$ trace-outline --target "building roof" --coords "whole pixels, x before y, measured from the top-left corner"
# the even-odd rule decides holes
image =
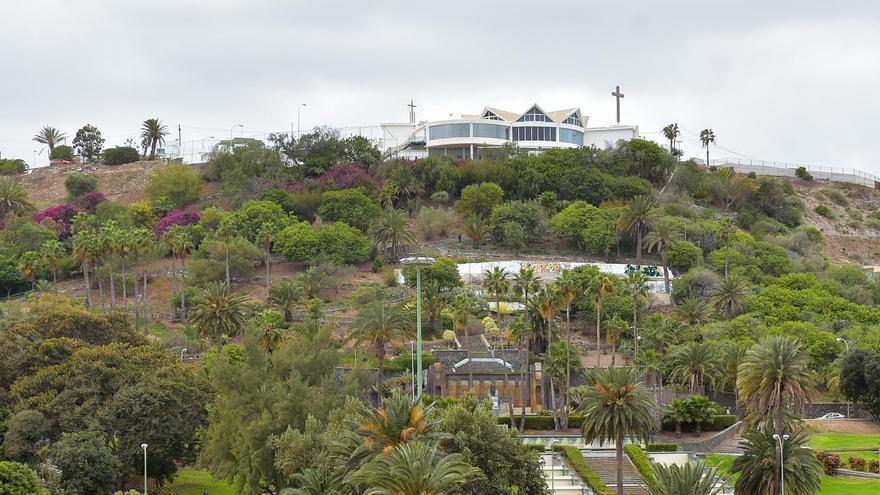
[[[485,107],[480,116],[485,116],[489,111],[504,121],[514,122],[534,108],[543,113],[555,123],[561,123],[571,115],[575,114],[583,121],[582,115],[579,108],[571,108],[553,111],[544,111],[536,102],[526,110],[520,113],[512,112],[494,107]]]

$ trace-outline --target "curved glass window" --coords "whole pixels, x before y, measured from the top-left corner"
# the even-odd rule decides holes
[[[567,118],[563,121],[563,123],[577,126],[582,127],[584,127],[583,126],[580,120],[577,116],[576,114],[573,114]]]
[[[513,141],[556,141],[556,127],[530,126],[525,127],[513,127]]]
[[[551,122],[551,119],[542,112],[535,107],[532,107],[529,111],[522,115],[517,121],[520,122],[531,122],[535,121],[544,122]]]
[[[469,124],[444,124],[429,127],[430,140],[462,137],[470,137],[470,128]]]
[[[478,137],[491,138],[509,140],[509,128],[505,125],[481,124],[475,123],[473,126],[473,136]]]
[[[584,143],[584,136],[583,132],[578,131],[564,128],[559,128],[559,141],[581,145],[585,144]]]

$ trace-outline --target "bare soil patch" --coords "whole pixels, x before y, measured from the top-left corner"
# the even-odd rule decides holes
[[[848,433],[861,434],[880,434],[880,422],[869,420],[824,420],[812,419],[805,421],[809,426],[818,432]]]

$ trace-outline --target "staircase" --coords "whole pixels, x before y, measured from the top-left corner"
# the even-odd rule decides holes
[[[592,495],[593,491],[581,481],[579,477],[571,471],[559,455],[555,455],[548,452],[541,454],[540,460],[542,468],[545,475],[546,484],[551,493],[555,495]]]
[[[616,491],[617,485],[617,471],[616,456],[615,452],[601,451],[582,450],[583,457],[595,472],[612,491]],[[650,495],[643,480],[637,470],[628,457],[624,453],[623,458],[623,491],[625,495]]]

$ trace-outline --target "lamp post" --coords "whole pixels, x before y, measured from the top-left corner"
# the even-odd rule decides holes
[[[234,124],[230,129],[230,139],[229,143],[230,151],[231,152],[233,148],[233,132],[236,127],[242,128],[243,130],[243,124]]]
[[[184,355],[188,350],[189,349],[185,348],[186,347],[182,348],[180,358],[181,362],[185,361],[184,360]]]
[[[845,349],[846,354],[849,354],[850,350],[849,344],[847,340],[845,338],[839,337],[836,339],[839,343],[840,342],[844,343],[845,347],[846,351]],[[851,404],[849,398],[847,398],[846,406],[847,418],[849,419],[851,415]]]
[[[785,481],[784,476],[784,455],[783,442],[788,440],[790,436],[786,434],[781,437],[777,434],[773,434],[773,437],[777,444],[779,449],[780,457],[780,464],[779,468],[780,472],[780,490],[779,495],[784,495],[784,485]]]
[[[147,495],[147,451],[148,445],[147,443],[143,443],[142,442],[141,447],[143,449],[144,455],[144,495]]]
[[[416,285],[417,295],[416,316],[417,322],[416,326],[417,340],[417,363],[416,361],[417,374],[416,378],[417,382],[416,388],[417,392],[416,398],[420,398],[422,394],[423,383],[422,376],[422,346],[421,311],[421,285],[420,270],[421,266],[433,264],[435,260],[429,257],[408,257],[400,260],[401,264],[406,265],[415,265],[416,269]]]
[[[410,339],[411,355],[411,391],[413,400],[415,400],[415,393],[416,389],[415,384],[415,354],[414,341]]]
[[[301,134],[301,128],[300,124],[301,120],[301,109],[307,106],[307,104],[305,103],[301,103],[297,108],[297,140]]]

